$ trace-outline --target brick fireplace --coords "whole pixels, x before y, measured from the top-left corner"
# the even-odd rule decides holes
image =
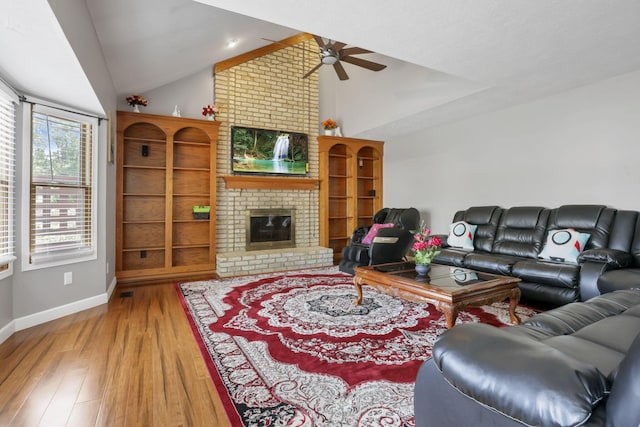
[[[268,184],[275,176],[265,176],[262,184],[259,177],[253,177],[259,185],[235,186],[227,184],[225,177],[231,175],[231,155],[230,126],[243,126],[268,129],[285,129],[308,134],[309,150],[309,172],[307,178],[311,181],[318,178],[318,155],[317,134],[319,126],[318,109],[318,84],[317,73],[306,79],[300,78],[317,63],[317,56],[309,54],[308,50],[316,50],[318,46],[312,38],[291,39],[288,44],[298,44],[306,50],[279,45],[274,51],[243,62],[234,59],[215,65],[215,103],[220,106],[221,112],[217,119],[224,123],[220,126],[217,156],[217,222],[216,241],[218,274],[223,277],[237,275],[330,265],[333,261],[331,249],[319,247],[319,195],[317,184],[301,189],[292,184],[301,178],[278,176],[276,185]],[[290,209],[295,211],[294,247],[256,250],[247,250],[246,229],[248,211],[257,209]]]

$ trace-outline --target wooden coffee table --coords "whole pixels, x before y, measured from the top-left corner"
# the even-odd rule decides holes
[[[362,267],[357,267],[355,271],[354,284],[357,292],[356,305],[360,305],[362,298],[362,285],[365,284],[385,293],[405,299],[433,304],[439,312],[444,313],[448,328],[453,327],[457,318],[458,312],[468,306],[486,305],[508,299],[510,302],[509,313],[512,324],[519,324],[520,320],[516,314],[515,310],[520,298],[521,293],[518,287],[519,278],[495,275],[462,268],[433,264],[428,274],[424,276],[418,276],[414,269],[414,264],[404,262]]]

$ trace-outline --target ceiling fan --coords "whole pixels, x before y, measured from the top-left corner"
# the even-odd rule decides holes
[[[333,65],[334,68],[340,80],[347,80],[349,77],[341,63],[343,61],[358,66],[374,71],[379,71],[385,69],[386,65],[381,64],[351,56],[359,54],[372,53],[371,51],[357,47],[345,47],[346,43],[336,41],[332,42],[330,39],[326,44],[321,36],[313,35],[320,48],[320,63],[313,68],[302,77],[307,78],[323,65]]]

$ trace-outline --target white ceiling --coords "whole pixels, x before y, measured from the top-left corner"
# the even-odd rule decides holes
[[[380,134],[405,132],[415,126],[435,124],[526,101],[635,70],[640,69],[640,0],[400,0],[393,2],[378,0],[327,0],[301,3],[297,0],[134,0],[86,0],[118,96],[147,91],[203,70],[222,60],[267,44],[262,38],[278,40],[303,31],[364,47],[389,57],[452,76],[463,84],[471,82],[484,89],[448,98],[439,93],[446,103],[429,102],[423,109],[376,130]],[[29,67],[30,73],[20,72],[13,59],[17,54],[6,37],[29,37],[35,26],[20,20],[28,19],[30,9],[47,2],[43,0],[1,1],[0,9],[0,37],[0,73],[18,88],[38,87],[39,95],[47,97],[46,91],[77,81],[77,64],[70,64],[72,73],[66,75],[63,65],[37,73],[37,67]],[[237,39],[240,43],[233,51],[224,47],[229,39]],[[42,30],[31,40],[47,40]],[[61,32],[53,28],[50,32],[58,37]]]

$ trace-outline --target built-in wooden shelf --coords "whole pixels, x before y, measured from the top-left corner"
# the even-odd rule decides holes
[[[272,189],[313,190],[318,188],[319,179],[309,178],[280,177],[244,175],[227,175],[222,177],[225,182],[226,189]]]

